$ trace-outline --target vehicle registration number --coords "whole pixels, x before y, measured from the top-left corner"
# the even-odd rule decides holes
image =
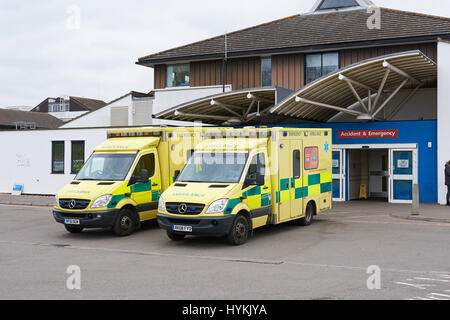
[[[192,226],[185,226],[177,225],[173,225],[173,231],[190,232],[192,232]]]
[[[65,219],[65,224],[70,225],[80,225],[80,220],[78,219]]]

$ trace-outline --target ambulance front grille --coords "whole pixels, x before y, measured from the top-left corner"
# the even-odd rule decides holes
[[[82,210],[87,208],[90,202],[90,200],[72,199],[61,199],[59,200],[60,206],[61,208],[75,210]]]
[[[205,206],[204,204],[181,203],[180,203],[166,203],[166,210],[170,213],[174,214],[191,215],[196,215],[200,214],[203,210]],[[185,205],[185,211],[183,210],[182,209],[180,213],[180,207],[181,205]]]

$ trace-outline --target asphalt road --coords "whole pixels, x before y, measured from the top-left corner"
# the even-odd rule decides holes
[[[107,230],[90,230],[77,235],[68,234],[62,226],[53,221],[50,208],[42,207],[0,206],[0,299],[234,299],[420,299],[440,300],[450,298],[450,224],[399,220],[388,216],[397,207],[372,203],[335,204],[335,209],[317,218],[311,227],[300,227],[291,223],[259,229],[245,246],[230,247],[224,239],[188,237],[184,242],[175,243],[170,241],[156,223],[150,223],[129,238],[117,238]],[[81,268],[81,290],[67,290],[67,267],[75,264]],[[381,273],[381,289],[369,290],[367,268],[373,265],[379,266]]]

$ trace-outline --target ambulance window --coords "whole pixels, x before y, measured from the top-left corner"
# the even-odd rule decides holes
[[[300,159],[300,150],[294,150],[293,153],[293,173],[294,179],[296,179],[300,178],[301,174]]]
[[[250,164],[247,175],[250,175],[255,173],[258,172],[262,175],[265,175],[265,160],[264,153],[261,153],[254,156]]]
[[[140,173],[142,169],[146,169],[148,171],[149,175],[150,178],[154,176],[155,170],[155,154],[151,153],[141,157],[134,171],[133,175],[136,176],[140,176]]]
[[[64,141],[53,141],[52,144],[52,174],[64,174]]]
[[[304,149],[304,156],[305,170],[310,170],[317,169],[319,166],[319,154],[318,147],[308,147]]]

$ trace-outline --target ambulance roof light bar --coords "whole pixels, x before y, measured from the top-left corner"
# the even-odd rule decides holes
[[[160,137],[164,134],[163,133],[162,131],[143,131],[127,132],[123,132],[117,131],[119,132],[109,132],[107,133],[107,137],[108,139],[112,138],[116,138],[135,137]]]
[[[271,136],[271,132],[269,131],[249,131],[243,130],[241,131],[231,131],[219,132],[221,131],[206,132],[202,133],[202,136],[206,138],[214,139],[214,138],[218,139],[225,138],[266,138]]]

